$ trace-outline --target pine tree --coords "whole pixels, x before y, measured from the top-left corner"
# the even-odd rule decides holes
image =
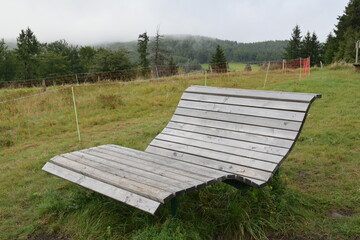
[[[1,39],[0,42],[0,81],[4,81],[5,79],[4,75],[5,71],[5,67],[6,57],[7,47],[4,41],[4,39]]]
[[[37,74],[37,70],[38,66],[37,64],[38,58],[37,58],[41,50],[41,45],[34,34],[29,27],[25,30],[26,31],[22,30],[21,31],[18,38],[17,39],[17,46],[16,53],[20,63],[21,63],[21,77],[25,79],[28,79],[35,78]]]
[[[338,17],[338,23],[334,31],[335,35],[333,38],[329,38],[325,45],[325,54],[326,62],[333,61],[341,60],[350,61],[354,61],[355,55],[355,42],[360,39],[360,0],[350,0],[346,7],[343,15]]]
[[[211,59],[210,64],[212,71],[217,72],[227,72],[227,60],[223,51],[219,44],[217,45],[215,53],[213,54]]]
[[[312,44],[311,35],[309,30],[303,38],[301,45],[301,57],[304,58],[310,57],[312,53]]]
[[[285,49],[285,53],[284,58],[288,60],[293,59],[295,59],[301,57],[301,52],[302,44],[301,39],[302,39],[300,27],[297,25],[296,25],[293,30],[291,38],[286,48]]]
[[[11,81],[15,79],[18,64],[16,60],[16,58],[13,52],[13,51],[8,50],[8,48],[3,38],[0,41],[0,81]]]
[[[318,65],[322,58],[322,45],[321,45],[315,32],[313,32],[311,38],[311,51],[309,57],[310,55],[311,66]]]
[[[148,76],[149,72],[149,61],[146,57],[150,54],[147,51],[149,39],[147,32],[143,32],[145,33],[139,35],[138,40],[137,46],[138,46],[137,50],[139,54],[139,65],[141,68],[141,72],[144,77]]]
[[[331,32],[327,37],[324,47],[324,53],[323,57],[324,63],[329,64],[333,62],[334,61],[335,53],[338,47],[337,46],[337,42],[334,36],[333,36]]]
[[[155,38],[154,40],[154,44],[153,53],[154,51],[153,60],[153,64],[156,66],[160,66],[165,65],[165,60],[166,58],[164,54],[164,53],[168,51],[166,51],[160,47],[161,42],[163,38],[163,35],[160,35],[160,32],[159,27],[156,32]]]

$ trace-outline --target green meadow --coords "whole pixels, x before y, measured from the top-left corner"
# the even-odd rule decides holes
[[[228,71],[231,72],[235,72],[244,71],[245,67],[248,64],[242,63],[228,63]],[[254,64],[249,65],[251,66],[252,72],[258,72],[260,69],[260,65]],[[209,64],[201,64],[202,69],[207,70],[209,69]]]
[[[360,73],[355,73],[351,66],[333,66],[322,69],[312,69],[310,76],[300,79],[298,71],[269,71],[265,89],[279,91],[321,93],[323,98],[315,101],[311,108],[300,137],[291,153],[280,168],[280,173],[265,187],[260,189],[238,190],[223,183],[215,184],[204,189],[179,197],[179,219],[172,219],[169,204],[156,217],[46,173],[40,169],[54,155],[110,143],[141,150],[145,149],[150,142],[168,123],[184,90],[191,85],[205,85],[205,74],[181,76],[158,80],[120,83],[116,82],[101,82],[97,84],[74,86],[82,142],[78,141],[74,112],[71,86],[50,87],[45,94],[30,96],[41,93],[41,89],[34,88],[22,89],[0,89],[0,100],[0,112],[0,239],[207,239],[360,239]],[[254,89],[263,89],[266,72],[253,65],[253,72],[232,71],[224,74],[206,74],[206,86]],[[246,65],[230,64],[230,69],[243,70]],[[7,100],[21,98],[12,102]]]

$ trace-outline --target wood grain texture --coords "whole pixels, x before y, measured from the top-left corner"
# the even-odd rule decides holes
[[[56,165],[52,163],[48,162],[43,166],[42,170],[84,187],[114,199],[149,213],[154,214],[161,209],[161,203],[136,194],[103,182],[84,175],[60,166]]]

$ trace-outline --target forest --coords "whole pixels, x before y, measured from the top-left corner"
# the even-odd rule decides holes
[[[138,67],[140,62],[139,41],[124,42],[89,46],[83,46],[73,45],[69,43],[64,39],[48,43],[40,43],[33,31],[29,28],[21,31],[17,39],[17,43],[7,43],[2,39],[0,43],[0,81],[8,81],[30,79],[44,78],[67,75],[68,74],[97,72],[116,71],[132,69]],[[183,35],[159,35],[160,50],[164,60],[161,65],[167,65],[172,64],[190,66],[197,68],[203,63],[209,63],[212,55],[215,51],[217,46],[220,44],[228,62],[258,62],[270,60],[278,60],[282,59],[283,51],[286,46],[288,41],[271,41],[252,43],[239,43],[232,41],[222,40],[199,36]],[[153,59],[155,54],[156,36],[149,37],[148,45],[146,49],[149,60],[153,65]]]
[[[223,40],[201,36],[185,35],[164,35],[162,42],[162,47],[167,50],[168,54],[172,56],[177,64],[187,64],[194,65],[198,64],[209,63],[212,55],[218,44],[222,47],[226,57],[229,62],[259,62],[273,60],[278,60],[282,59],[284,53],[284,49],[287,45],[288,41],[286,40],[269,41],[250,43],[239,43],[235,41]],[[113,50],[121,48],[128,50],[133,59],[137,59],[137,49],[136,51],[137,44],[135,40],[131,42],[123,42],[100,45],[97,47],[102,47]],[[151,41],[149,45],[150,50],[153,44]]]

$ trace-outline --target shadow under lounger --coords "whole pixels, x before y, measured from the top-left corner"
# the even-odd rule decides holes
[[[43,170],[97,192],[155,215],[167,201],[179,195],[199,189],[211,184],[229,179],[254,187],[262,187],[268,182],[292,149],[299,135],[311,103],[322,95],[303,93],[293,93],[194,86],[191,86],[185,91],[171,120],[163,130],[150,144],[144,152],[110,144],[59,155],[53,158],[44,165]]]

